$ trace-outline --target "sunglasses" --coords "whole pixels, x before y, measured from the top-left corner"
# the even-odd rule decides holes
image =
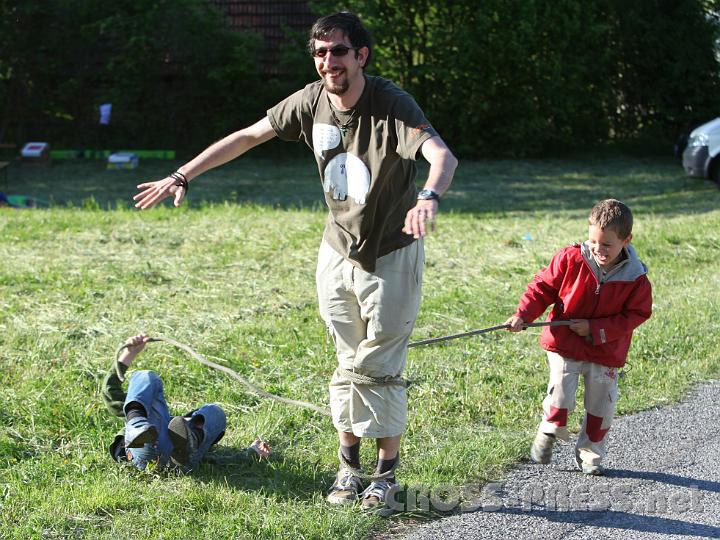
[[[329,49],[324,47],[317,48],[312,50],[312,56],[319,58],[325,58],[328,52],[331,53],[335,57],[342,57],[346,55],[351,50],[357,50],[358,48],[354,47],[350,47],[343,45],[337,45]]]

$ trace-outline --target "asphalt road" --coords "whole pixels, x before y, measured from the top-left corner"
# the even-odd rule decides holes
[[[598,477],[587,477],[574,468],[573,443],[557,447],[550,465],[522,463],[510,471],[502,482],[467,491],[464,498],[454,493],[427,495],[430,500],[450,508],[455,506],[455,515],[390,534],[391,538],[426,539],[559,539],[568,540],[613,539],[631,540],[642,539],[720,538],[720,380],[698,385],[682,403],[616,419],[611,432],[610,446],[605,461],[606,475]],[[420,508],[424,501],[419,495],[409,502]]]

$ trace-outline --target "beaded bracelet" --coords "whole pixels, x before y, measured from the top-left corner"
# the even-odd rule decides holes
[[[178,171],[175,171],[168,176],[174,180],[175,180],[174,185],[179,186],[184,188],[186,194],[187,194],[189,185],[187,180],[184,174]]]

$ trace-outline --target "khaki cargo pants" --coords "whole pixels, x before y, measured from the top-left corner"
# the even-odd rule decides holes
[[[555,434],[557,438],[567,441],[569,437],[567,426],[568,414],[574,410],[580,375],[584,380],[584,396],[585,416],[576,446],[576,451],[583,462],[599,466],[606,452],[607,434],[612,424],[617,401],[618,373],[617,369],[586,361],[577,361],[552,352],[547,352],[550,375],[547,394],[543,402],[544,417],[537,431]]]
[[[370,273],[354,266],[334,250],[323,240],[319,252],[316,276],[320,313],[335,343],[339,367],[370,377],[397,377],[402,375],[406,362],[407,345],[419,311],[424,260],[423,241],[419,240],[404,248],[395,251],[378,259],[375,272]],[[404,432],[407,422],[407,396],[405,387],[395,385],[377,386],[356,384],[335,373],[330,383],[330,406],[334,425],[338,431],[350,432],[359,437],[378,438],[397,436]]]

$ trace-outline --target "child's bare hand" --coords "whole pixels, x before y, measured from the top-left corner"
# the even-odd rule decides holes
[[[507,331],[514,332],[518,332],[526,329],[524,326],[525,322],[522,318],[514,315],[507,320],[504,324],[509,324],[510,326]]]
[[[149,340],[150,338],[144,334],[140,334],[129,338],[128,338],[126,347],[123,351],[118,361],[130,367],[136,356],[144,349],[145,345]]]
[[[578,320],[572,320],[572,322],[569,326],[569,329],[581,337],[585,337],[589,335],[590,331],[589,320],[585,319],[580,319]]]
[[[256,439],[250,446],[258,455],[261,458],[266,458],[271,455],[272,451],[268,444],[260,439]]]

